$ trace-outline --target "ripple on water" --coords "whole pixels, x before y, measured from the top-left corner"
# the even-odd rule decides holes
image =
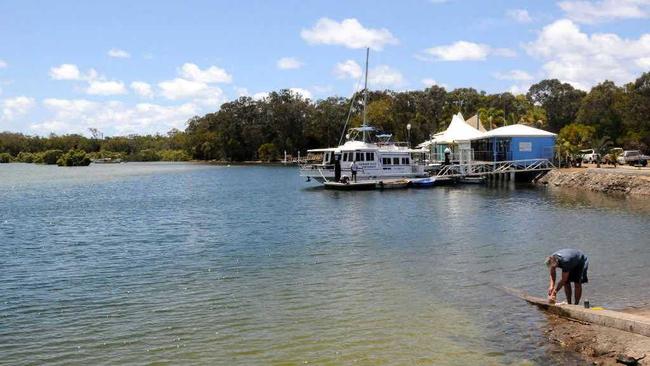
[[[565,195],[527,188],[477,187],[353,193],[306,189],[293,168],[262,167],[230,168],[191,164],[128,164],[71,169],[20,164],[0,165],[0,294],[0,353],[7,364],[137,364],[150,363],[191,364],[389,364],[554,364],[576,361],[543,339],[544,315],[495,289],[499,285],[543,292],[547,283],[542,258],[560,246],[578,246],[590,255],[590,284],[585,288],[591,303],[618,306],[647,302],[639,294],[650,293],[645,271],[649,254],[644,246],[650,211],[630,202]]]

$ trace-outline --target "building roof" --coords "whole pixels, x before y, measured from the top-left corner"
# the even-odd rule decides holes
[[[556,134],[546,131],[521,124],[516,124],[500,127],[483,133],[481,137],[523,137],[521,136],[530,137],[551,137],[556,136]]]
[[[465,122],[472,127],[475,128],[481,132],[485,132],[487,131],[483,125],[482,124],[478,115],[478,113],[467,120]]]
[[[458,113],[453,116],[452,120],[448,128],[442,133],[434,136],[433,141],[438,144],[453,143],[457,141],[465,141],[478,138],[484,135],[482,132],[466,123],[461,113]]]

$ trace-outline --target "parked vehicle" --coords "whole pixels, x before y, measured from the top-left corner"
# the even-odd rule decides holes
[[[620,164],[618,158],[620,158],[621,157],[623,153],[623,149],[621,148],[612,148],[608,154],[603,157],[603,163],[605,163],[611,165],[615,164]]]
[[[580,150],[579,154],[582,159],[583,163],[594,163],[598,160],[599,154],[593,149],[586,149],[584,150]]]
[[[644,158],[644,155],[641,154],[639,150],[626,150],[618,159],[618,163],[622,165],[627,164],[632,166],[636,165],[647,166],[647,158]]]

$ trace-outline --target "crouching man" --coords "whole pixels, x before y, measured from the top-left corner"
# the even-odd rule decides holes
[[[587,274],[588,266],[588,259],[586,255],[580,251],[575,249],[560,249],[545,259],[545,264],[549,267],[550,275],[550,282],[548,290],[548,299],[550,304],[555,303],[557,296],[557,292],[564,287],[568,305],[572,304],[571,300],[572,294],[571,282],[574,282],[575,292],[575,300],[573,304],[579,304],[582,293],[582,284],[588,282]],[[556,268],[562,268],[561,280],[556,281]]]

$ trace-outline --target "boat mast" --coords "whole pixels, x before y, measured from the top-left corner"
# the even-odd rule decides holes
[[[367,118],[366,120],[367,114],[367,101],[368,91],[367,87],[368,81],[368,66],[369,52],[369,48],[367,48],[366,58],[365,71],[364,97],[364,101],[363,106],[364,106],[363,113],[363,119],[362,130],[363,142],[366,142],[366,134]]]

